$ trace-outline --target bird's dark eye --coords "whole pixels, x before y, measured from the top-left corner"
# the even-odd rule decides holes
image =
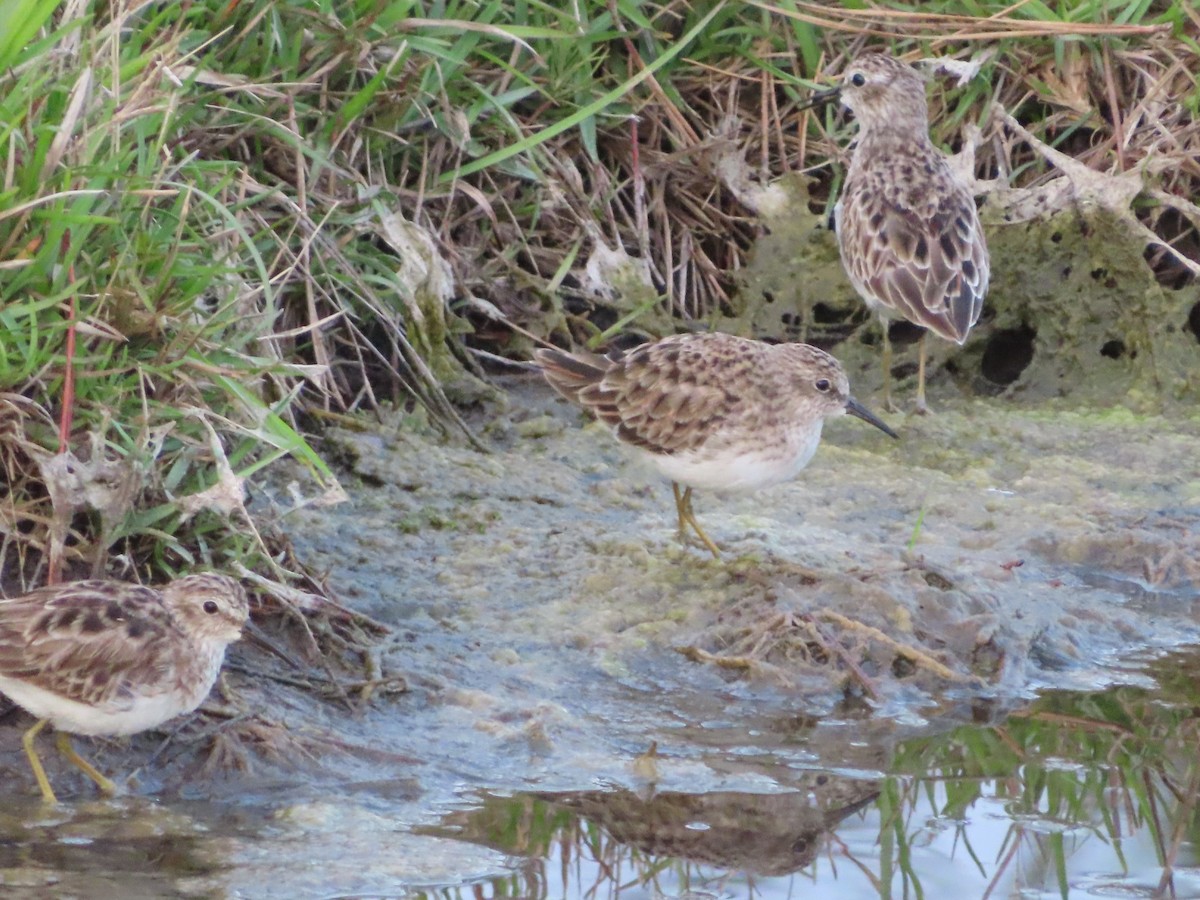
[[[862,87],[866,82],[866,76],[860,72],[856,72],[849,79],[851,84],[856,87]]]
[[[218,612],[219,608],[218,604],[212,600],[204,601],[203,610],[209,614],[215,614]]]
[[[822,378],[815,382],[815,386],[818,391],[822,393],[828,392],[831,388],[831,382],[827,379]]]

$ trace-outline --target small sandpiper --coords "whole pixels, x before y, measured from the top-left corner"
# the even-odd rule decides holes
[[[128,735],[151,729],[178,715],[194,710],[207,696],[221,668],[227,646],[239,639],[248,616],[247,596],[239,583],[228,576],[206,573],[182,577],[158,589],[121,582],[89,580],[44,587],[12,599],[0,599],[0,691],[39,719],[24,735],[23,745],[45,802],[57,802],[34,746],[34,738],[49,723],[57,729],[58,750],[109,794],[116,786],[74,750],[67,735]]]
[[[676,335],[640,346],[627,353],[615,351],[605,356],[540,348],[533,353],[547,381],[563,396],[589,410],[611,427],[618,440],[636,448],[660,474],[672,481],[681,537],[689,526],[715,558],[720,551],[699,525],[692,510],[692,490],[750,491],[788,481],[807,465],[818,447],[824,419],[848,413],[865,420],[895,439],[894,431],[850,396],[846,374],[838,361],[820,349],[801,343],[770,344],[720,333]]]
[[[858,135],[840,197],[835,208],[835,224],[842,263],[855,290],[881,318],[883,328],[885,405],[891,408],[890,381],[891,354],[887,318],[895,313],[947,340],[963,344],[981,312],[990,277],[989,255],[969,184],[954,172],[943,153],[930,141],[924,81],[913,68],[889,56],[875,53],[859,56],[847,67],[839,87],[815,93],[806,107],[837,98],[854,113],[858,123]],[[925,335],[922,331],[919,353],[917,410],[925,413]]]

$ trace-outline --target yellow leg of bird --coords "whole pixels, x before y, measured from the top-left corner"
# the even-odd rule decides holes
[[[25,733],[22,739],[23,746],[40,789],[45,803],[54,805],[58,802],[41,763],[34,746],[34,741],[39,732],[49,723],[47,719],[40,720]]]
[[[892,404],[891,391],[892,348],[890,342],[888,320],[881,318],[883,353],[883,398],[882,407],[889,412],[896,412],[896,407]]]
[[[926,402],[925,397],[926,357],[926,332],[922,332],[919,341],[919,357],[918,380],[918,388],[916,400],[916,412],[920,414],[925,414],[929,412]]]
[[[92,766],[92,764],[78,754],[71,744],[69,737],[65,732],[57,732],[56,741],[59,752],[96,783],[100,790],[109,795],[116,793],[116,785]]]
[[[678,536],[681,541],[686,540],[687,530],[687,517],[685,513],[684,494],[677,482],[672,482],[672,487],[677,510],[678,524]]]
[[[695,517],[691,504],[692,490],[689,486],[682,494],[682,507],[681,516],[692,529],[716,559],[720,559],[720,552],[715,544],[702,529]]]

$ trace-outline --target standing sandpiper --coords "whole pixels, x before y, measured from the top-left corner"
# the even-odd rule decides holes
[[[883,331],[885,404],[890,407],[891,350],[886,319],[893,313],[961,345],[979,317],[990,280],[989,255],[970,186],[952,170],[944,154],[930,142],[924,81],[912,67],[883,54],[866,54],[855,59],[846,70],[840,87],[815,94],[808,106],[839,97],[858,120],[858,136],[840,198],[835,208],[835,222],[842,263],[857,293],[881,316]],[[925,332],[921,335],[916,409],[925,413]]]
[[[803,343],[770,344],[720,333],[680,334],[607,356],[540,348],[533,354],[548,382],[563,396],[589,410],[612,428],[617,439],[638,449],[659,473],[672,481],[681,538],[689,525],[715,558],[720,552],[696,521],[691,504],[692,489],[749,491],[790,481],[809,461],[817,449],[825,418],[850,413],[868,422],[895,439],[895,433],[851,396],[842,364],[825,352]]]
[[[45,802],[57,802],[32,742],[47,723],[58,729],[58,749],[108,794],[115,786],[72,748],[67,733],[86,735],[129,735],[153,728],[177,715],[195,710],[208,694],[220,670],[227,645],[239,639],[248,616],[247,596],[238,581],[222,575],[207,573],[181,577],[158,590],[128,583],[93,580],[44,587],[13,599],[0,599],[0,691],[40,720],[24,734],[23,745]]]

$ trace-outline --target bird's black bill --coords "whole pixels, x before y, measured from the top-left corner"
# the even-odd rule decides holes
[[[829,89],[812,92],[807,100],[801,103],[797,106],[797,110],[804,110],[824,106],[839,99],[841,87],[835,87]]]
[[[891,429],[880,419],[856,400],[852,397],[847,400],[846,407],[846,412],[874,426],[894,439],[898,439],[898,435]]]

